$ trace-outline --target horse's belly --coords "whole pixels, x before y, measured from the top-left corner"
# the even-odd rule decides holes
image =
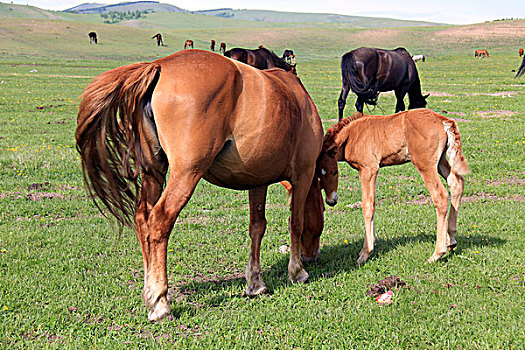
[[[214,161],[203,176],[206,181],[219,186],[234,189],[245,190],[277,182],[282,179],[286,166],[289,162],[283,160],[286,158],[277,159],[271,157],[269,153],[259,152],[252,150],[251,154],[239,154],[234,142],[228,141],[226,145],[215,158]]]

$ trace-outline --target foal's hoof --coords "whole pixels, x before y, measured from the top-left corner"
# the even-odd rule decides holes
[[[370,255],[371,254],[367,254],[361,253],[356,262],[356,266],[359,266],[365,263],[368,259]]]
[[[433,263],[437,261],[443,257],[446,253],[434,253],[427,261],[427,263]]]
[[[171,314],[171,308],[165,298],[162,298],[154,307],[148,314],[148,320],[152,322],[157,321],[158,321]]]

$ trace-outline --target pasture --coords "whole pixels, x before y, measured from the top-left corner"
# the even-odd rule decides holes
[[[58,22],[75,34],[54,41],[55,34],[34,33],[33,41],[12,39],[12,33],[21,20],[7,20],[0,27],[7,40],[0,57],[0,348],[281,348],[286,349],[341,348],[517,349],[523,347],[525,295],[525,78],[514,79],[511,70],[519,68],[520,60],[511,40],[492,44],[489,59],[474,59],[472,42],[429,44],[426,63],[417,63],[424,93],[430,93],[428,108],[457,120],[471,173],[467,175],[463,201],[458,217],[457,249],[435,264],[424,263],[434,250],[436,217],[425,186],[412,164],[381,169],[377,184],[376,249],[367,263],[357,269],[355,263],[363,243],[364,227],[360,206],[360,184],[357,172],[340,162],[339,204],[326,210],[319,260],[304,265],[311,278],[307,285],[286,282],[288,254],[279,252],[279,246],[289,245],[288,216],[285,193],[281,185],[270,185],[266,213],[269,225],[261,247],[262,276],[270,292],[252,299],[244,296],[244,274],[249,252],[247,193],[218,188],[202,181],[178,220],[168,245],[168,274],[172,297],[172,318],[158,323],[149,323],[141,297],[143,278],[141,249],[134,233],[101,215],[85,192],[74,137],[79,94],[96,74],[127,63],[161,57],[179,49],[186,38],[195,37],[196,48],[205,48],[209,32],[251,47],[257,46],[249,37],[255,29],[245,32],[207,28],[168,32],[166,41],[175,37],[182,44],[157,48],[149,30],[99,25],[113,32],[112,45],[90,46],[87,34],[92,26],[82,23]],[[341,85],[339,55],[356,47],[330,39],[328,54],[305,39],[292,44],[279,34],[273,43],[269,36],[264,44],[280,53],[285,46],[298,54],[298,74],[319,109],[325,129],[337,120],[337,100]],[[382,307],[365,294],[369,286],[393,274],[405,281],[408,287],[394,290],[393,304]],[[413,50],[403,33],[395,46],[406,46],[413,55],[423,47],[422,38],[435,28],[418,29]],[[381,94],[375,114],[392,114],[396,102],[393,94]],[[318,38],[324,31],[302,27],[297,35]],[[146,38],[142,46],[126,43],[125,37],[137,38],[137,32]],[[355,95],[349,94],[345,117],[354,112]],[[48,26],[50,21],[32,22],[28,26]],[[377,45],[364,39],[360,45]],[[71,53],[64,45],[71,42]]]

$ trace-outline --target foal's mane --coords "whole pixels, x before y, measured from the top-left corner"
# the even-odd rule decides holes
[[[365,116],[364,114],[358,112],[353,114],[352,116],[348,117],[329,127],[324,137],[323,148],[324,149],[329,146],[335,143],[336,145],[336,138],[339,133],[343,129],[352,122]]]

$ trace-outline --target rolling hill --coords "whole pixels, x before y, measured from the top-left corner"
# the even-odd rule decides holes
[[[132,12],[136,11],[159,12],[186,12],[188,11],[169,4],[160,3],[157,1],[137,1],[135,2],[124,2],[110,5],[91,3],[82,4],[66,10],[63,12],[70,12],[84,14],[98,14],[110,12]]]

